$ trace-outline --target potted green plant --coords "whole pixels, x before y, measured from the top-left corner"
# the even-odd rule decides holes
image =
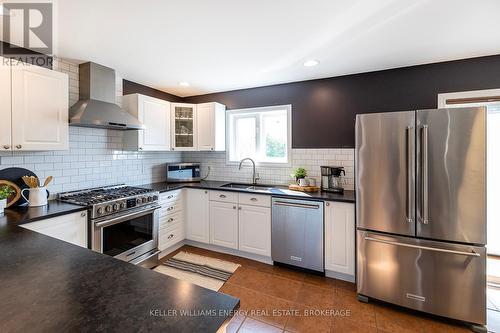
[[[11,195],[15,193],[15,191],[10,187],[6,185],[2,186],[0,186],[0,214],[3,214],[5,208],[7,204],[7,198]]]
[[[300,167],[296,169],[291,176],[294,177],[296,182],[300,181],[298,180],[304,178],[307,176],[307,170],[304,168]]]

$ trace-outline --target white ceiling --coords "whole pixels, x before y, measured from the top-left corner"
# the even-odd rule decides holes
[[[81,61],[93,61],[116,69],[124,78],[181,96],[186,96],[319,78],[485,55],[500,54],[500,1],[496,0],[301,0],[253,0],[249,1],[225,0],[104,0],[60,0],[58,4],[58,56]],[[301,64],[307,59],[319,59],[320,65],[308,69]],[[189,81],[190,87],[179,87],[179,81]]]

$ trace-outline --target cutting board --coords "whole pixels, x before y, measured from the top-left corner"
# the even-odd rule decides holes
[[[294,184],[290,184],[289,187],[290,190],[305,192],[317,192],[321,189],[320,188],[319,186],[302,186]]]
[[[9,181],[17,185],[21,190],[28,187],[24,182],[21,177],[24,176],[35,176],[37,175],[28,169],[12,167],[13,168],[8,168],[0,170],[0,179]],[[22,205],[28,202],[21,196],[14,204],[15,206]]]

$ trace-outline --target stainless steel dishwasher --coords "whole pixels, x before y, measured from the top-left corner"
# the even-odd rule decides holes
[[[324,202],[318,201],[287,199],[277,198],[272,197],[272,257],[273,261],[316,271],[324,272],[324,221],[323,223]]]

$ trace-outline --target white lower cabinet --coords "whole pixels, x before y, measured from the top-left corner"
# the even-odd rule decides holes
[[[186,239],[206,243],[210,243],[209,226],[209,191],[200,189],[186,189],[186,197],[185,195],[186,203]]]
[[[239,230],[239,250],[265,256],[271,256],[271,213],[270,208],[266,207],[253,206],[249,205],[240,205],[238,210]]]
[[[210,243],[212,244],[229,248],[238,249],[238,207],[236,203],[232,203],[212,201],[210,203]]]
[[[86,248],[87,248],[87,238],[88,240],[87,228],[88,224],[87,219],[87,211],[82,211],[42,220],[21,225],[21,227],[61,240]]]
[[[354,276],[355,270],[355,205],[351,203],[333,202],[326,202],[325,207],[325,269],[331,271],[351,276]]]
[[[168,192],[161,193],[159,199],[159,203],[161,207],[159,211],[159,234],[158,247],[160,251],[162,251],[179,242],[185,238],[185,231],[183,190],[177,190]]]

